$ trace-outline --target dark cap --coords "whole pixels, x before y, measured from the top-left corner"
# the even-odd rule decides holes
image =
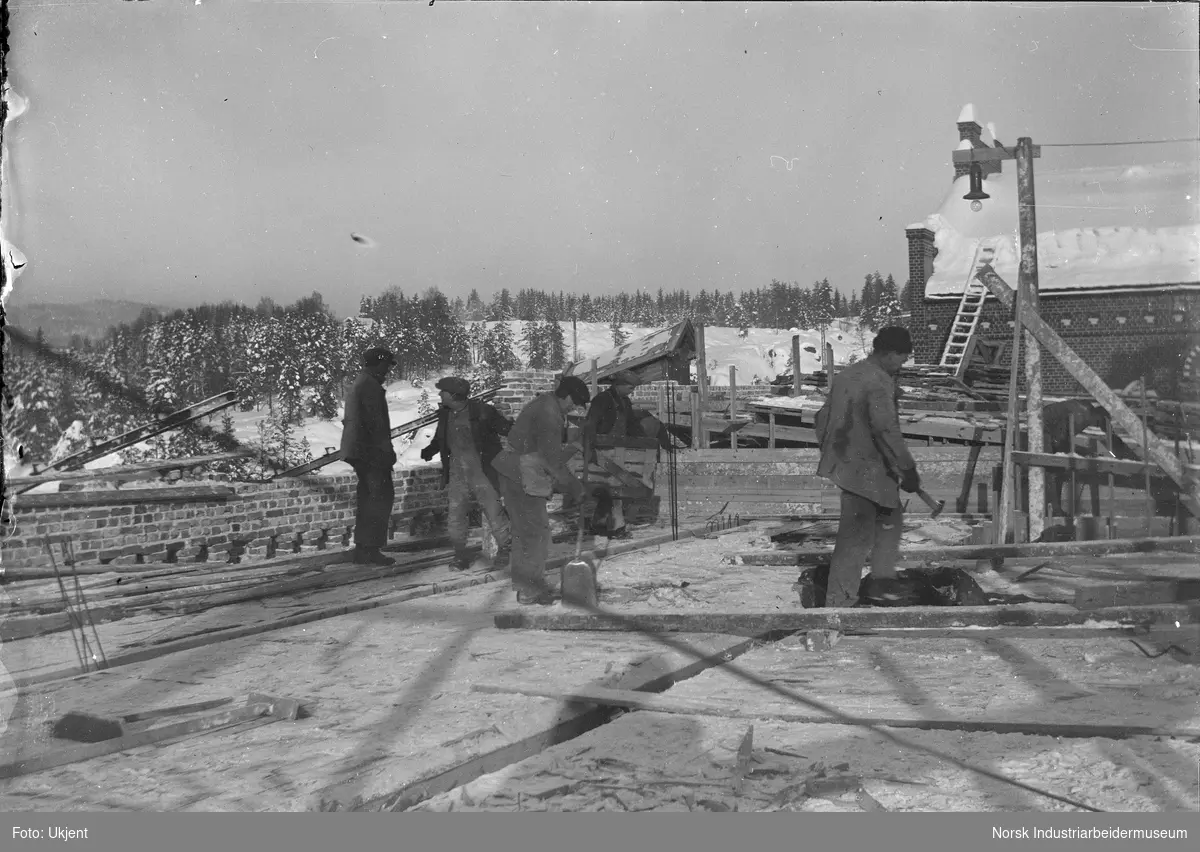
[[[873,350],[877,352],[888,352],[902,354],[911,354],[913,350],[911,335],[906,328],[898,326],[889,326],[880,330],[873,340]]]
[[[616,373],[609,377],[606,381],[614,385],[623,385],[631,387],[638,387],[641,383],[639,377],[633,372],[629,370],[624,370]]]
[[[388,349],[380,347],[375,347],[363,353],[363,361],[366,367],[371,367],[386,363],[393,366],[396,362],[394,354]]]
[[[458,397],[467,398],[470,394],[470,385],[469,381],[463,378],[454,376],[449,376],[441,379],[436,383],[435,387],[439,390],[448,392]]]
[[[562,379],[554,394],[561,398],[569,397],[575,405],[584,406],[590,402],[591,396],[587,385],[580,378],[573,376],[567,376]]]

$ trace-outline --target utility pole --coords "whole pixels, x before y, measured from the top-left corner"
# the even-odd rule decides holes
[[[1038,315],[1038,266],[1033,154],[1033,146],[1030,137],[1018,138],[1016,153],[1019,215],[1020,261],[1018,280],[1018,291],[1021,299],[1025,300],[1025,309],[1033,315]],[[1042,387],[1039,343],[1027,328],[1024,333],[1026,385],[1026,426],[1029,453],[1043,452],[1042,399]],[[1044,468],[1032,465],[1029,469],[1029,539],[1034,542],[1044,530],[1045,485]]]
[[[1020,430],[1015,382],[1018,373],[1019,343],[1024,325],[1022,312],[1038,316],[1038,285],[1037,238],[1033,160],[1040,157],[1040,146],[1034,146],[1030,137],[1020,137],[1016,147],[973,148],[953,151],[953,162],[971,164],[974,170],[977,163],[1016,160],[1017,170],[1018,218],[1020,261],[1014,316],[1014,345],[1012,355],[1013,397],[1010,401],[1001,500],[996,516],[997,544],[1005,543],[1019,475],[1011,461],[1011,450],[1019,449],[1018,437]],[[1023,333],[1026,377],[1026,429],[1029,452],[1043,451],[1042,389],[1039,345],[1032,333],[1025,329]],[[1031,466],[1029,472],[1029,538],[1034,541],[1044,531],[1045,491],[1045,476],[1042,468]],[[966,198],[973,198],[972,209],[978,211],[987,195],[982,193],[980,173],[976,172],[972,179],[972,192]]]

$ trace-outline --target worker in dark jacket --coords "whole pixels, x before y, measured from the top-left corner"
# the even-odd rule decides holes
[[[468,512],[472,496],[479,503],[498,549],[493,567],[501,567],[506,560],[511,537],[508,518],[500,501],[498,476],[491,463],[502,450],[501,437],[509,433],[513,424],[492,406],[481,401],[470,399],[470,383],[461,377],[444,377],[436,383],[441,398],[436,431],[432,441],[420,455],[427,462],[440,453],[443,472],[442,482],[449,492],[449,534],[455,554],[455,568],[466,571],[472,562],[467,552]]]
[[[342,456],[353,468],[358,478],[355,529],[354,562],[361,564],[392,565],[395,561],[383,555],[381,549],[387,539],[387,528],[394,500],[392,469],[397,459],[392,443],[384,386],[386,375],[395,364],[394,354],[383,348],[373,348],[363,353],[363,367],[348,391],[345,401],[341,445]]]
[[[585,488],[567,467],[568,456],[565,445],[566,415],[573,408],[586,406],[591,396],[587,386],[579,377],[566,376],[553,393],[544,393],[529,402],[519,414],[508,436],[509,447],[496,457],[493,464],[499,476],[501,490],[512,527],[511,576],[519,603],[548,605],[554,601],[544,580],[544,572],[551,538],[547,504],[554,491],[569,495],[578,503],[582,502]]]
[[[871,567],[870,598],[895,599],[895,591],[888,588],[894,583],[903,527],[899,489],[914,493],[920,489],[920,479],[900,427],[896,404],[896,375],[913,350],[909,332],[901,327],[886,327],[874,337],[872,354],[862,361],[848,366],[833,376],[828,397],[815,422],[821,453],[817,474],[833,481],[841,490],[841,511],[826,595],[827,607],[847,607],[857,605],[864,563],[869,556]]]
[[[630,398],[634,389],[640,384],[638,376],[631,371],[621,371],[610,377],[611,386],[597,395],[590,405],[583,429],[583,443],[588,463],[606,460],[624,468],[627,460],[625,448],[619,446],[599,448],[595,446],[597,436],[606,436],[618,440],[627,437],[640,437],[644,434],[639,422],[649,414],[635,409]],[[622,500],[614,498],[605,517],[592,519],[597,532],[604,528],[609,539],[623,539],[631,537],[625,525]]]

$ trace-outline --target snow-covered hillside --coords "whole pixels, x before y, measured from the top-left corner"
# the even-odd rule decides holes
[[[787,371],[793,333],[800,336],[802,373],[820,370],[820,332],[808,330],[749,329],[744,339],[736,328],[705,326],[706,361],[712,385],[728,386],[730,365],[736,367],[738,386],[769,381]],[[438,395],[434,385],[439,375],[433,375],[415,385],[408,379],[389,382],[386,392],[392,427],[417,419],[421,394],[427,389],[432,403],[436,405]],[[591,358],[613,347],[611,329],[607,323],[579,323],[574,336],[571,322],[562,323],[568,355],[574,354],[577,345],[579,359]],[[846,364],[852,356],[861,357],[869,350],[872,333],[864,330],[861,334],[853,320],[839,320],[826,331],[826,339],[832,346],[836,364]],[[295,438],[307,441],[315,458],[341,445],[341,410],[332,420],[309,419],[295,428]],[[395,441],[399,468],[423,465],[419,452],[432,440],[433,426],[423,428],[414,439]],[[246,445],[258,442],[258,423],[266,417],[266,411],[231,411],[235,438]],[[353,473],[349,465],[339,462],[321,468],[318,475],[333,476]],[[529,355],[520,343],[521,321],[511,321],[518,357],[526,363]],[[88,470],[121,465],[116,453],[88,463]],[[632,338],[658,331],[659,327],[629,326],[622,328]],[[7,471],[10,476],[28,475],[29,469],[16,464]],[[48,483],[30,492],[57,491],[57,483]],[[222,427],[220,415],[206,422],[215,429]]]

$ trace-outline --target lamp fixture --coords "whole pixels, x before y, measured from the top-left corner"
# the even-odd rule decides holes
[[[983,191],[982,182],[983,182],[982,169],[978,163],[972,163],[970,169],[970,191],[963,198],[971,202],[971,208],[973,212],[980,212],[982,208],[982,201],[991,197]]]

